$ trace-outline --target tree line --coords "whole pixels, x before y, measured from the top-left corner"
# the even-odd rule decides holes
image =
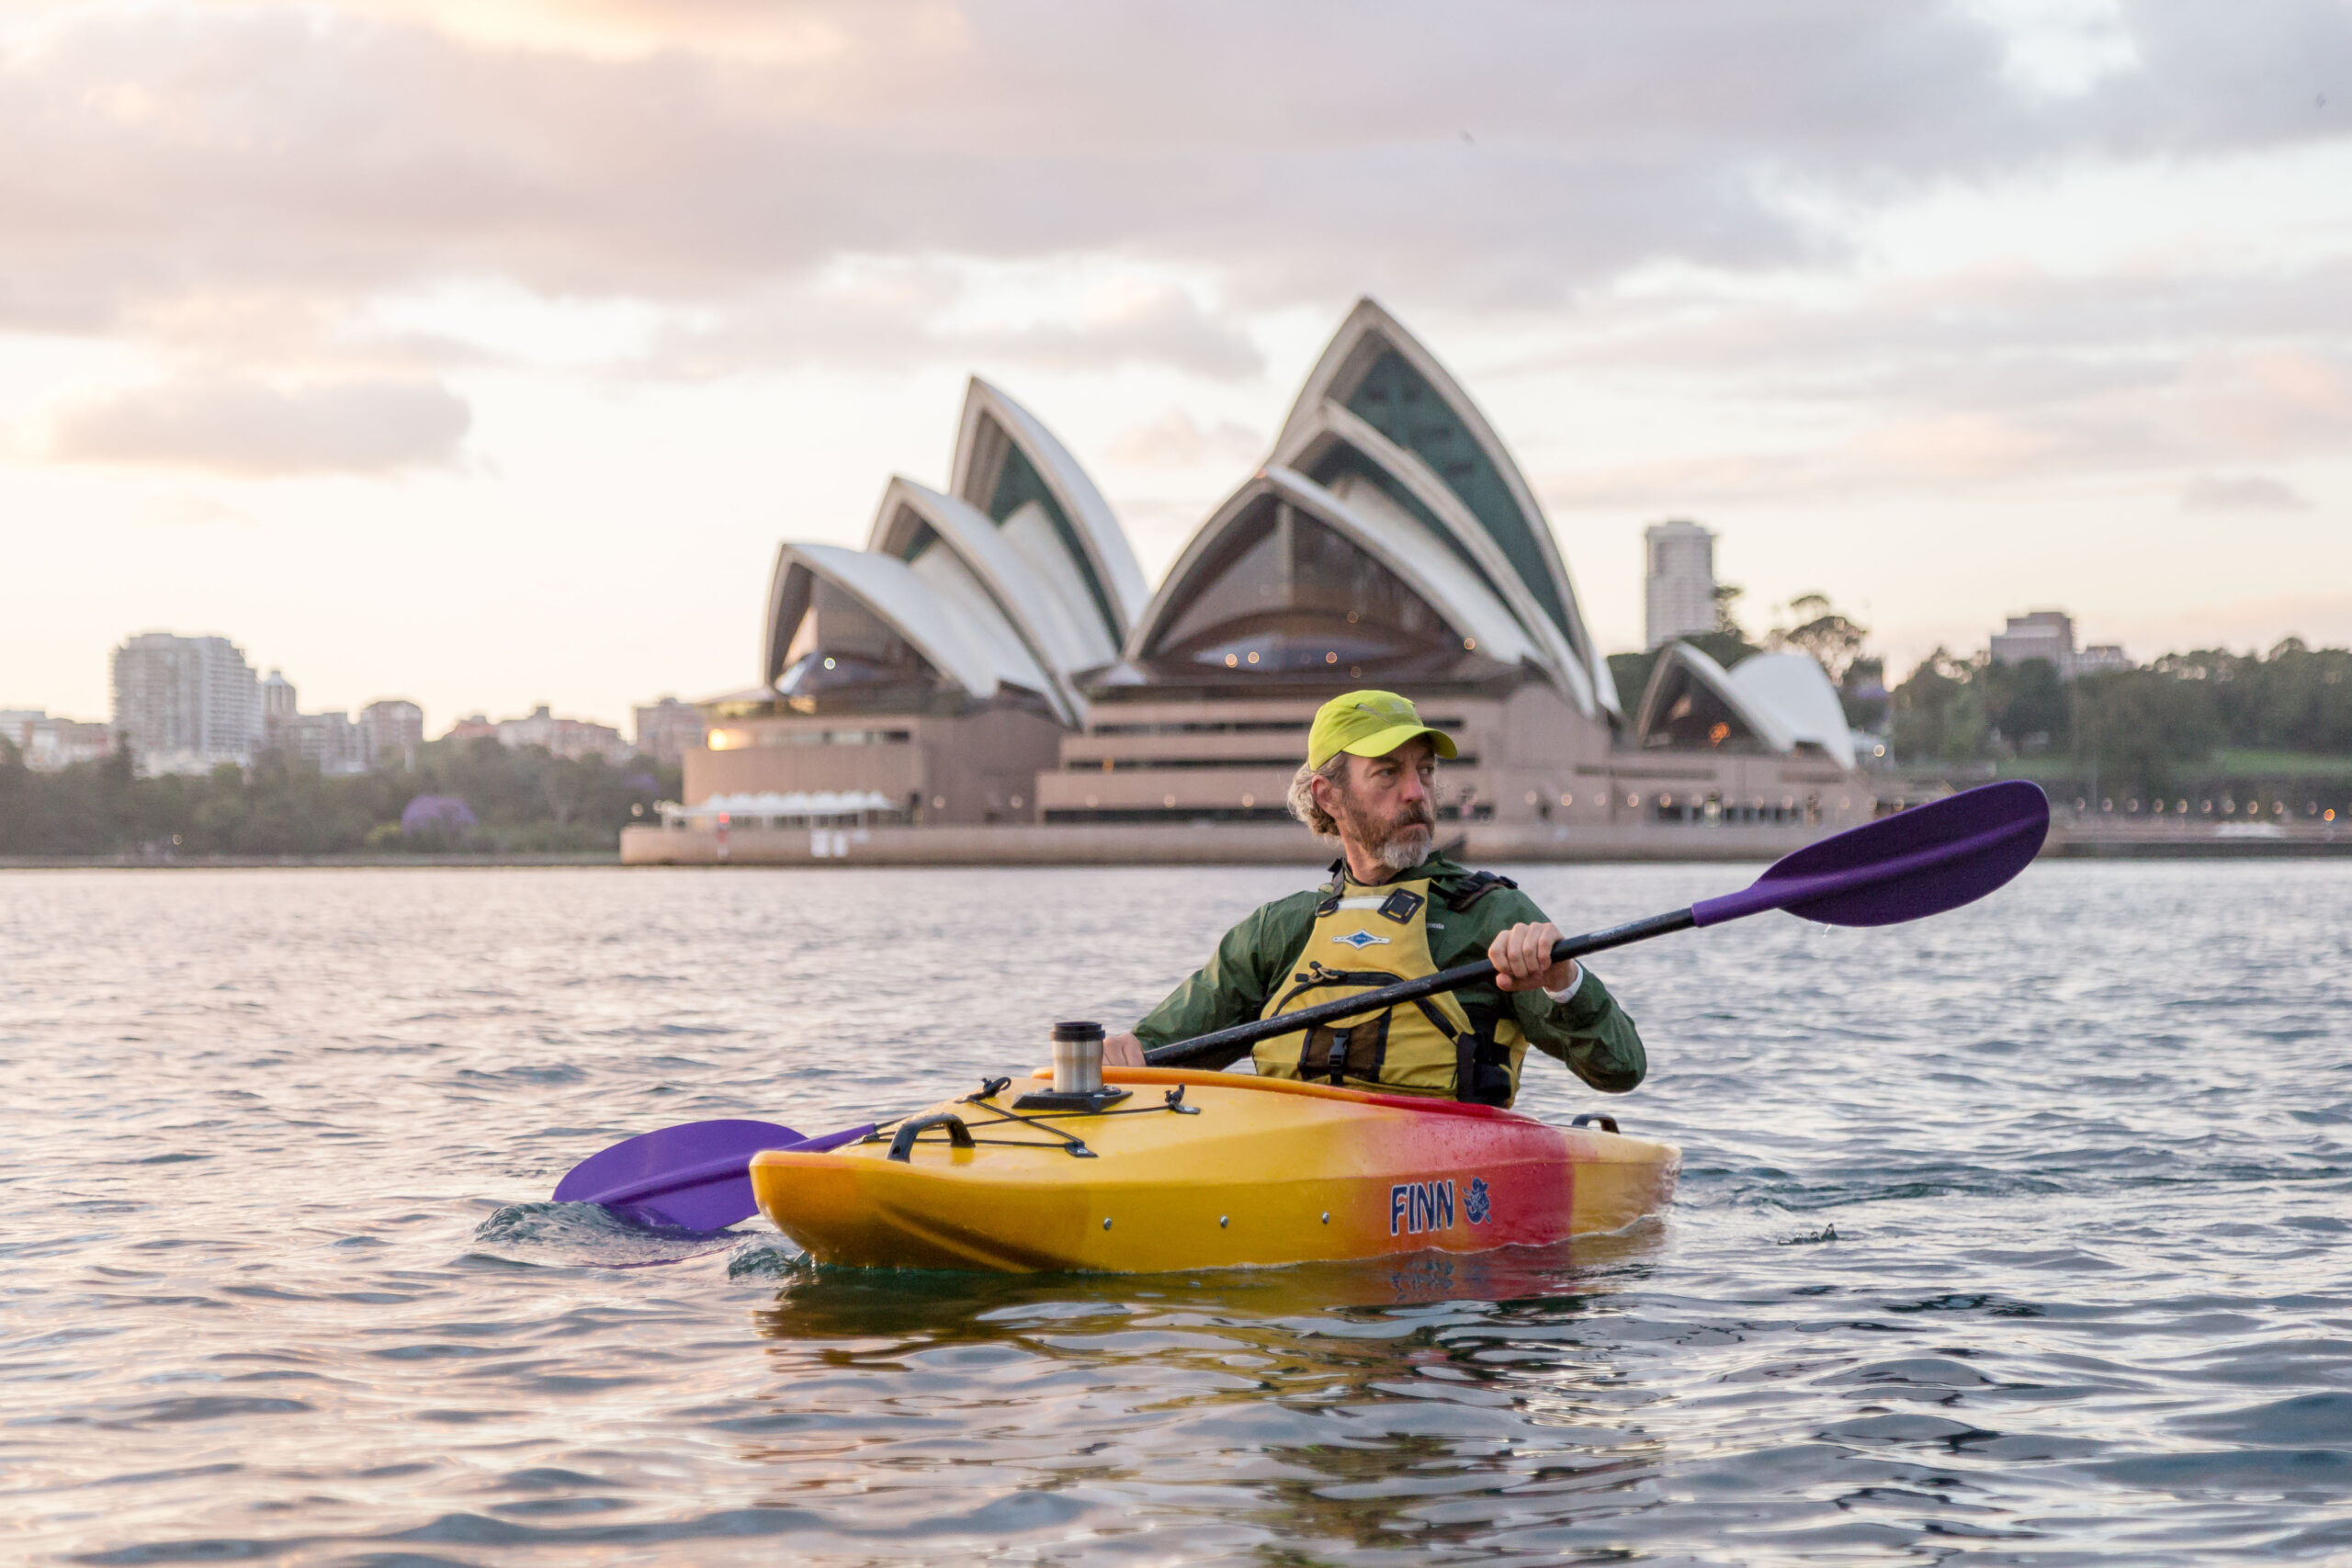
[[[616,849],[621,827],[652,818],[653,802],[681,794],[680,770],[640,755],[617,767],[599,758],[568,761],[537,747],[509,749],[489,737],[426,742],[413,762],[358,775],[322,776],[314,765],[271,750],[246,768],[226,763],[206,775],[137,777],[126,753],[51,773],[31,772],[13,745],[0,739],[0,855],[139,855],[151,857],[447,852],[590,852]],[[420,795],[463,800],[473,825],[403,831],[401,815]]]
[[[1905,763],[1936,765],[2041,757],[2067,761],[2078,776],[2109,788],[2161,793],[2181,787],[2217,770],[2221,750],[2284,752],[2309,759],[2352,759],[2352,649],[2313,649],[2290,637],[2264,654],[2210,649],[2171,654],[2136,669],[2086,673],[2066,682],[2048,660],[1996,665],[1982,656],[1963,661],[1939,648],[1892,693],[1892,734],[1894,755]]]
[[[1791,600],[1782,621],[1759,636],[1749,633],[1738,615],[1739,587],[1718,586],[1714,628],[1686,639],[1728,669],[1758,652],[1795,650],[1814,656],[1838,689],[1850,726],[1884,734],[1898,764],[1927,769],[2021,763],[2044,774],[2067,774],[2084,791],[2155,794],[2203,784],[2308,773],[2333,805],[2352,781],[2352,649],[2313,649],[2291,637],[2264,653],[2206,649],[2171,654],[2134,669],[2087,672],[2070,682],[2046,659],[1996,665],[1984,653],[1964,660],[1939,647],[1890,691],[1882,660],[1864,651],[1870,631],[1815,592]],[[1656,664],[1657,651],[1610,656],[1622,707],[1631,719]]]

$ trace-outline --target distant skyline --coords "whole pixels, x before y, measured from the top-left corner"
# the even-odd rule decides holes
[[[2188,646],[2352,641],[2352,7],[2329,0],[2243,8],[2080,1],[1536,6],[799,5],[751,0],[352,0],[309,6],[192,0],[131,6],[44,0],[0,12],[0,137],[43,154],[0,164],[0,704],[103,717],[110,649],[147,629],[228,636],[322,711],[407,696],[438,734],[461,714],[553,710],[625,726],[632,705],[751,685],[767,571],[784,536],[862,544],[888,473],[941,484],[965,376],[997,380],[1054,428],[1104,489],[1153,577],[1262,454],[1313,355],[1358,293],[1379,297],[1455,371],[1528,469],[1602,644],[1641,646],[1644,526],[1677,515],[1705,524],[1752,626],[1812,589],[1867,623],[1896,675],[1938,643],[1973,652],[2007,615],[2052,605],[2139,660]]]

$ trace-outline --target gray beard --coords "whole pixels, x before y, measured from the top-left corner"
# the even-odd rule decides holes
[[[1432,837],[1431,829],[1419,824],[1413,824],[1398,829],[1371,851],[1381,863],[1393,872],[1405,872],[1419,864],[1428,855]]]
[[[1410,870],[1427,858],[1433,837],[1433,826],[1419,821],[1397,824],[1375,824],[1355,807],[1353,800],[1344,800],[1341,815],[1350,835],[1359,846],[1392,873]]]

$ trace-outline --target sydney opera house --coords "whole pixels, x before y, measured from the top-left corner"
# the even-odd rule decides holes
[[[1688,644],[1668,646],[1634,712],[1624,711],[1550,526],[1507,447],[1453,376],[1381,306],[1365,299],[1351,311],[1306,379],[1263,462],[1208,517],[1154,590],[1110,506],[1072,454],[1028,411],[986,381],[970,382],[944,490],[894,477],[885,490],[865,547],[785,543],[766,593],[758,686],[709,703],[707,749],[687,754],[684,801],[666,810],[668,829],[636,832],[628,859],[708,859],[693,846],[723,829],[890,828],[1233,826],[1285,821],[1283,798],[1314,708],[1333,693],[1368,684],[1403,691],[1461,744],[1441,778],[1444,818],[1569,837],[1580,824],[1826,824],[1866,818],[1872,807],[1834,689],[1804,655],[1758,655],[1727,671]]]

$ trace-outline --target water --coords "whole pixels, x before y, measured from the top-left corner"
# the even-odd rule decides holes
[[[1828,933],[1778,916],[1611,955],[1603,966],[1652,1046],[1650,1084],[1607,1108],[1687,1149],[1679,1205],[1637,1234],[1539,1254],[1147,1279],[859,1275],[807,1269],[760,1221],[720,1237],[642,1235],[542,1198],[570,1164],[619,1136],[673,1121],[750,1112],[816,1131],[918,1105],[997,1068],[1036,1061],[1053,1017],[1131,1018],[1248,905],[1298,884],[1280,870],[743,873],[494,871],[12,874],[0,893],[0,1537],[26,1562],[574,1564],[815,1561],[1915,1562],[2352,1561],[2352,1285],[2346,1274],[2352,866],[2046,863],[1987,903],[1910,928]],[[1743,880],[1721,866],[1530,870],[1528,886],[1572,927],[1655,913]],[[1524,1105],[1557,1118],[1600,1100],[1542,1063]]]

